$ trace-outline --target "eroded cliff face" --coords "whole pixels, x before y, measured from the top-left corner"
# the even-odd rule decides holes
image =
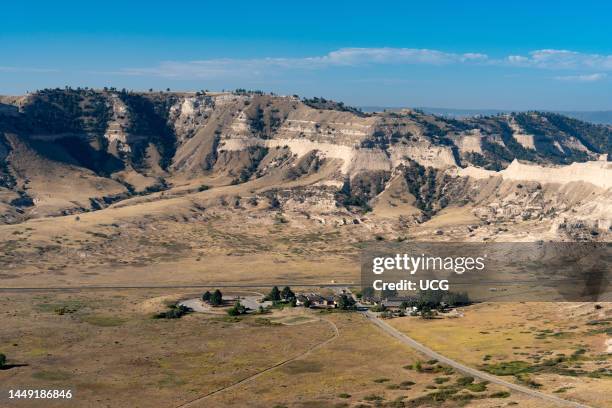
[[[578,224],[597,235],[609,232],[609,184],[600,180],[611,180],[606,161],[583,165],[577,162],[592,162],[610,155],[612,130],[548,113],[526,113],[460,120],[447,119],[409,110],[392,113],[367,114],[321,99],[309,100],[252,93],[135,93],[123,91],[54,89],[42,91],[22,97],[3,97],[0,101],[0,209],[4,222],[17,222],[27,218],[95,210],[123,201],[150,200],[232,187],[242,195],[249,195],[276,208],[297,213],[307,211],[324,222],[351,222],[353,215],[373,210],[371,215],[383,219],[400,218],[403,224],[423,223],[448,208],[469,206],[472,216],[485,223],[550,219],[554,231],[576,230]],[[578,187],[592,195],[591,205],[572,199]],[[532,182],[543,188],[524,196]],[[584,219],[573,217],[572,212],[585,213]]]

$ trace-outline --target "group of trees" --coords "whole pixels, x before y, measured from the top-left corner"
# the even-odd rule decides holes
[[[222,293],[219,289],[217,289],[212,293],[212,295],[210,291],[206,291],[202,296],[202,300],[207,303],[213,306],[219,306],[223,304],[223,300]]]
[[[154,318],[164,319],[162,318],[169,319],[177,319],[193,311],[192,309],[186,306],[182,305],[170,305],[168,311],[158,313]]]
[[[444,291],[427,290],[425,291],[420,291],[416,297],[406,302],[409,307],[415,307],[419,310],[428,307],[431,309],[442,309],[445,307],[449,307],[464,306],[470,304],[470,300],[468,294],[464,292],[460,293],[456,292]]]
[[[279,306],[286,305],[295,307],[297,302],[297,297],[290,287],[286,286],[281,290],[278,286],[274,286],[264,298],[263,301],[270,301]],[[214,292],[206,291],[202,296],[202,301],[214,306],[219,306],[223,305],[223,296],[220,290],[216,289]],[[356,302],[351,295],[343,294],[336,298],[336,305],[339,310],[355,310]],[[237,316],[247,313],[247,308],[238,301],[226,312],[231,316]],[[310,299],[305,299],[303,303],[303,307],[308,308],[312,305]],[[259,312],[264,313],[265,309],[260,305]]]
[[[356,303],[353,297],[349,295],[345,294],[341,294],[343,295],[338,296],[337,301],[336,299],[337,308],[341,310],[350,310],[355,309]]]
[[[233,94],[238,95],[264,95],[264,92],[260,90],[248,90],[244,88],[238,88],[233,91]]]
[[[274,286],[269,293],[269,294],[264,297],[264,300],[271,301],[275,304],[281,304],[288,303],[295,307],[296,301],[296,296],[289,286],[285,286],[281,291],[277,286]],[[202,300],[212,306],[222,306],[224,302],[222,293],[218,288],[214,292],[206,291],[202,296]],[[243,305],[238,301],[227,311],[228,315],[233,316],[238,316],[247,313],[248,308]],[[265,312],[264,308],[260,306],[259,311],[261,314]]]
[[[271,290],[269,294],[263,299],[275,303],[290,303],[294,306],[296,301],[296,296],[289,286],[285,286],[281,291],[276,285]]]
[[[453,307],[469,305],[471,303],[468,295],[464,292],[460,293],[454,292],[428,290],[426,291],[420,291],[417,297],[408,300],[401,303],[400,310],[404,311],[408,308],[416,308],[416,312],[424,319],[432,319],[437,315],[438,311],[442,311],[448,307]]]
[[[206,291],[202,296],[202,301],[207,303],[213,306],[220,306],[224,304],[222,292],[218,288],[214,292]],[[227,311],[228,315],[232,316],[236,316],[246,314],[248,309],[238,301]]]
[[[442,311],[449,307],[453,307],[469,305],[471,302],[467,293],[463,292],[462,293],[446,291],[441,291],[428,290],[424,291],[419,291],[417,295],[409,298],[401,302],[399,316],[406,316],[407,309],[411,309],[410,314],[414,316],[419,315],[424,319],[432,319],[437,315],[438,311]],[[381,317],[392,317],[392,312],[381,302],[370,309],[374,312],[382,312]],[[368,287],[363,290],[359,295],[365,299],[372,299],[376,297],[373,289]],[[386,299],[395,297],[398,295],[396,291],[392,293],[381,293],[379,298]]]
[[[468,306],[471,302],[467,293],[465,292],[437,291],[435,290],[421,290],[414,296],[407,298],[399,307],[403,309],[416,307],[418,311],[425,307],[432,309],[440,309],[446,307]],[[365,299],[374,299],[378,296],[372,287],[365,287],[357,297]],[[388,299],[398,297],[398,291],[382,291],[378,297],[382,299]]]

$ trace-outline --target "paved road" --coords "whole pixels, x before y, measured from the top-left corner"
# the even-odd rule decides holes
[[[345,287],[355,285],[351,283],[310,283],[288,282],[277,282],[275,283],[234,284],[220,283],[193,284],[155,285],[150,284],[136,285],[86,285],[64,286],[15,287],[0,287],[0,292],[14,292],[61,291],[101,290],[124,289],[199,289],[222,288],[242,288],[246,289],[259,288],[270,288],[274,286],[282,287],[286,286],[295,287],[307,287],[326,288]]]
[[[335,323],[330,320],[323,318],[318,319],[327,322],[332,327],[334,334],[329,338],[315,345],[295,356],[275,364],[252,375],[237,381],[227,386],[225,386],[177,406],[177,408],[185,408],[201,406],[207,406],[205,405],[201,405],[207,398],[255,379],[272,370],[285,365],[291,362],[305,357],[314,351],[333,341],[339,337],[339,331]]]
[[[177,304],[191,308],[195,312],[203,313],[204,312],[209,313],[226,314],[226,312],[213,310],[213,308],[202,301],[201,298],[192,298],[190,299],[186,299],[179,302]]]
[[[551,395],[536,391],[532,389],[506,381],[498,377],[465,365],[444,356],[432,350],[420,343],[402,333],[388,324],[371,312],[368,311],[363,313],[369,320],[388,334],[405,344],[428,356],[471,376],[497,384],[528,395],[537,398],[556,404],[558,406],[565,406],[585,408],[589,408],[588,406],[580,403],[570,401]]]
[[[272,306],[273,302],[269,301],[258,302],[263,298],[264,294],[259,296],[245,296],[240,298],[240,303],[244,306],[248,308],[252,311],[257,311],[260,306],[264,308],[269,307],[267,306]]]

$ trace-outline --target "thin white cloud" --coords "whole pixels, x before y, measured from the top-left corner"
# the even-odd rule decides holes
[[[429,64],[438,65],[478,61],[484,61],[488,59],[488,55],[477,53],[468,53],[460,54],[428,49],[394,48],[344,48],[332,52],[320,58],[321,62],[333,65],[342,65],[365,64],[371,63],[382,64],[400,63],[407,64]]]
[[[514,66],[550,69],[584,69],[604,71],[612,70],[612,55],[590,54],[566,50],[543,49],[530,52],[527,56],[515,55],[508,56],[504,61],[508,64]]]
[[[426,49],[394,48],[342,48],[321,56],[298,58],[269,58],[247,59],[215,59],[188,61],[165,61],[154,67],[140,68],[123,68],[120,73],[130,75],[149,75],[173,78],[210,78],[256,76],[276,70],[301,69],[318,69],[336,66],[361,66],[371,64],[416,64],[443,65],[460,63],[481,62],[488,60],[488,55],[477,53],[470,53],[458,54]]]
[[[592,82],[599,81],[604,79],[608,76],[603,73],[594,73],[592,74],[575,75],[561,76],[557,76],[553,78],[561,81],[582,82]]]
[[[21,72],[26,73],[49,73],[60,72],[57,69],[43,68],[21,67],[9,66],[0,66],[0,72],[11,73],[17,73]]]
[[[196,60],[192,61],[165,61],[152,67],[123,68],[115,74],[156,76],[179,79],[192,78],[206,79],[229,78],[250,78],[290,70],[305,70],[322,69],[331,67],[404,64],[409,65],[453,65],[463,64],[559,70],[570,70],[583,71],[585,77],[596,75],[591,72],[612,71],[612,55],[588,54],[565,50],[542,49],[533,51],[525,55],[511,55],[499,58],[490,58],[487,54],[475,52],[463,53],[453,53],[429,49],[401,48],[342,48],[320,56],[297,58],[286,58],[282,57],[270,58],[239,59],[235,58]]]

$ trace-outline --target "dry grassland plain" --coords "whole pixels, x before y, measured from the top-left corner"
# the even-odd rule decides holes
[[[139,210],[130,208],[126,219],[114,219],[115,214],[108,215],[109,210],[80,215],[77,221],[74,216],[31,221],[18,225],[0,226],[0,260],[2,287],[34,286],[117,285],[236,283],[246,284],[271,283],[328,283],[332,280],[343,282],[357,282],[358,245],[359,227],[341,230],[319,225],[314,221],[303,219],[308,226],[281,223],[269,212],[247,214],[240,216],[221,210],[212,210],[197,218],[190,211],[171,217],[135,217]],[[128,210],[118,209],[122,214]]]
[[[381,332],[357,313],[330,313],[293,309],[276,311],[272,314],[239,318],[196,313],[172,320],[151,318],[154,313],[163,310],[171,303],[195,294],[152,290],[114,290],[65,293],[14,293],[3,295],[0,305],[4,311],[0,348],[16,367],[0,371],[0,382],[3,388],[71,388],[75,396],[71,402],[23,401],[16,403],[3,400],[8,406],[39,407],[87,406],[94,407],[177,407],[194,400],[193,406],[318,407],[377,406],[405,401],[406,406],[430,406],[433,400],[453,406],[470,402],[470,406],[494,407],[513,401],[525,406],[542,406],[540,401],[529,399],[519,393],[506,394],[503,388],[491,385],[457,385],[462,375],[432,362],[433,372],[414,370],[417,363],[428,364],[422,357]],[[202,400],[198,398],[225,387],[231,387]],[[447,388],[454,388],[454,395],[444,393]],[[233,385],[263,371],[251,380]]]
[[[391,325],[442,354],[469,365],[538,390],[598,407],[611,406],[612,384],[612,357],[609,346],[612,311],[609,304],[575,303],[484,303],[461,309],[462,317],[427,320],[408,317],[389,320]]]

